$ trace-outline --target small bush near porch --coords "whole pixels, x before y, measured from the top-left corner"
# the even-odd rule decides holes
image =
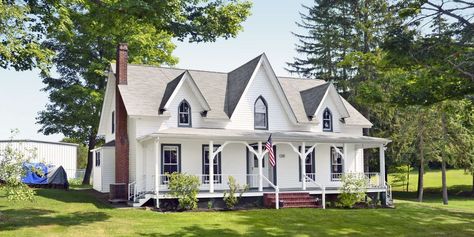
[[[0,236],[62,236],[113,236],[268,236],[339,236],[343,235],[394,236],[446,236],[474,236],[474,198],[451,196],[449,206],[442,206],[440,195],[426,194],[426,203],[421,204],[413,201],[411,196],[396,200],[397,209],[283,209],[279,210],[269,209],[222,212],[198,212],[164,213],[129,208],[121,209],[113,208],[97,199],[91,189],[81,190],[73,188],[69,191],[59,190],[37,190],[38,197],[35,203],[9,203],[1,192],[0,195]]]

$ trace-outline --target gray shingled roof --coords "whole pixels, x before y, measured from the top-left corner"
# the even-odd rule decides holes
[[[327,90],[328,90],[330,83],[326,83],[321,85],[320,85],[300,92],[302,98],[305,111],[307,116],[309,117],[314,115],[317,109],[321,103]]]
[[[165,106],[171,96],[179,83],[184,76],[185,74],[185,72],[183,72],[176,78],[170,81],[167,85],[164,92],[163,97],[160,104],[159,109],[160,110],[159,112],[164,109]]]
[[[128,64],[128,84],[118,86],[127,110],[128,114],[132,116],[158,116],[160,108],[163,108],[179,81],[184,72],[188,71],[199,89],[202,93],[211,110],[207,112],[207,118],[222,119],[228,119],[234,110],[246,86],[262,55],[260,55],[237,69],[229,73],[205,71],[199,70],[189,70],[173,68]],[[286,77],[277,77],[280,83],[298,122],[309,122],[307,115],[306,107],[312,107],[306,104],[311,100],[303,99],[301,91],[311,91],[311,89],[327,83],[322,80],[306,79]],[[350,117],[345,119],[346,124],[353,125],[371,126],[371,123],[365,118],[353,107],[341,97],[349,113]],[[112,65],[112,73],[116,69]],[[306,95],[309,99],[311,95]]]
[[[236,69],[228,73],[226,92],[225,101],[225,107],[224,109],[229,118],[231,117],[240,99],[258,64],[263,55],[262,54]]]

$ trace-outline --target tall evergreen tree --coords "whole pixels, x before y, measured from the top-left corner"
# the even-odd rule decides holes
[[[298,74],[306,77],[322,79],[328,81],[332,81],[343,91],[347,91],[346,81],[351,77],[351,68],[338,65],[350,51],[354,47],[354,43],[350,40],[354,37],[353,16],[351,13],[355,1],[325,0],[315,0],[313,7],[305,6],[302,7],[309,13],[300,13],[301,18],[301,22],[295,24],[307,32],[305,34],[293,33],[298,39],[296,46],[296,50],[300,57],[296,57],[293,62],[287,63],[289,72]]]

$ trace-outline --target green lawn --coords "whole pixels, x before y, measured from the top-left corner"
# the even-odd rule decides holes
[[[200,212],[164,213],[126,208],[122,209],[113,208],[95,199],[90,190],[75,190],[67,191],[57,190],[38,190],[38,197],[35,203],[10,203],[0,193],[0,236],[91,236],[95,237],[104,236],[237,236],[245,235],[254,236],[368,236],[379,236],[383,235],[396,236],[474,236],[474,198],[466,197],[452,196],[448,206],[441,205],[439,194],[426,194],[426,203],[418,203],[410,200],[414,199],[413,193],[395,193],[400,199],[396,199],[396,209],[363,209],[355,210],[333,209],[289,209],[275,210],[271,209],[227,212]]]
[[[472,177],[470,174],[466,174],[463,170],[459,169],[447,170],[447,180],[448,188],[452,190],[472,190]],[[424,178],[424,188],[430,191],[436,191],[441,189],[441,172],[438,170],[430,170],[425,173]],[[416,171],[410,172],[409,191],[417,191],[418,172]],[[398,191],[405,191],[407,186],[396,185],[392,184],[393,190]],[[389,182],[393,180],[393,176],[389,176]]]

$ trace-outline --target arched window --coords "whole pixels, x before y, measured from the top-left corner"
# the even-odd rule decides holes
[[[268,111],[267,104],[263,97],[259,96],[261,97],[258,97],[254,105],[254,128],[256,129],[260,129],[267,130],[268,128]]]
[[[191,108],[187,101],[185,100],[184,100],[179,104],[178,111],[178,126],[181,127],[191,127]]]
[[[323,131],[329,131],[329,132],[333,131],[332,113],[331,112],[328,108],[326,108],[323,113]]]

